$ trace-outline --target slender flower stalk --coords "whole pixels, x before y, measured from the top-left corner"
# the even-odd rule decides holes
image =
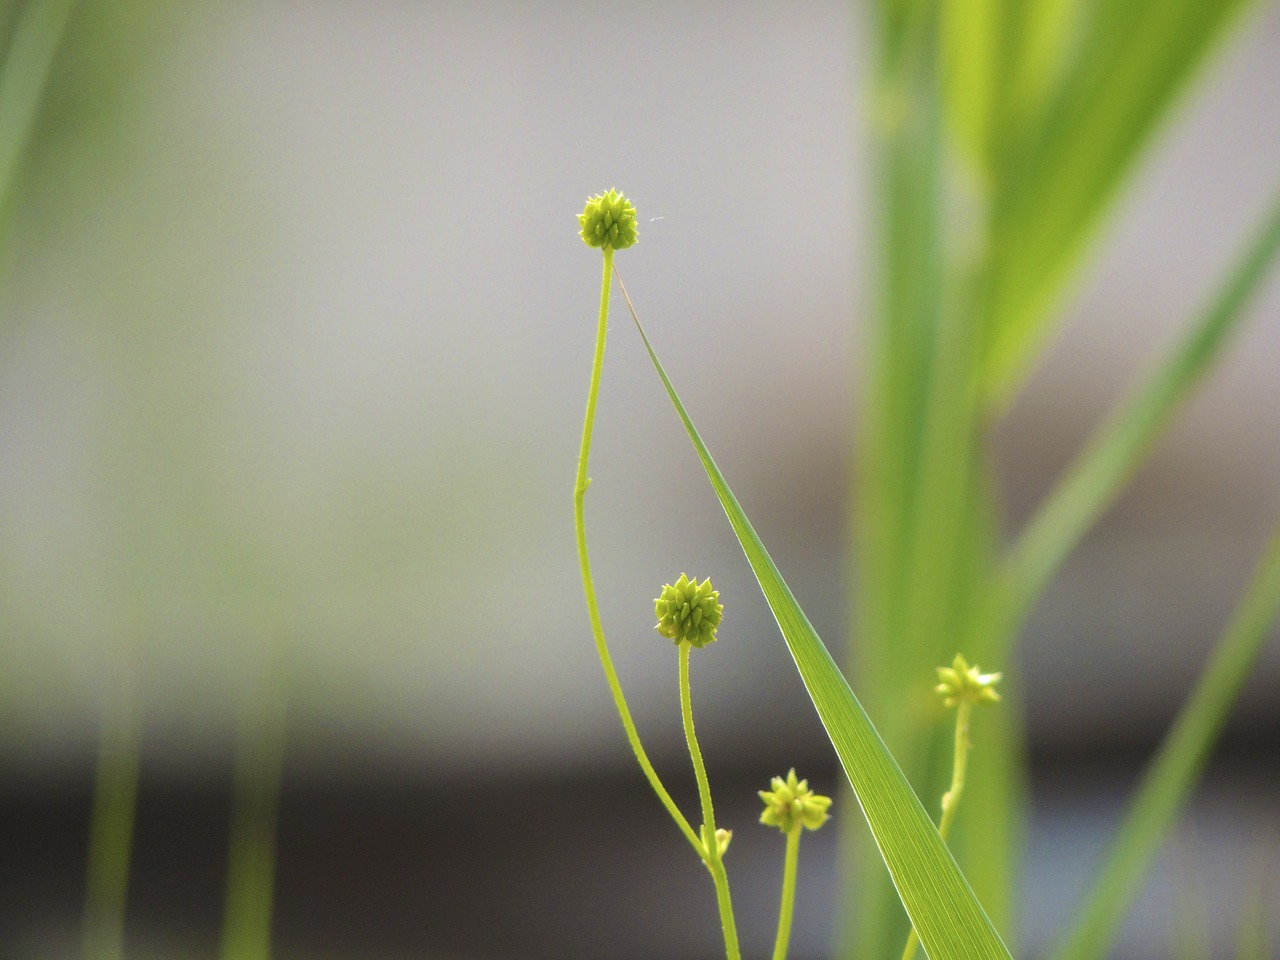
[[[708,778],[693,724],[689,675],[690,641],[682,640],[679,644],[679,676],[681,707],[686,738],[696,776],[702,808],[703,820],[702,834],[705,853],[704,861],[715,885],[718,906],[728,960],[740,960],[740,951],[727,876],[723,861],[723,853],[728,844],[728,832],[717,831]]]
[[[603,362],[614,252],[636,242],[636,210],[622,195],[613,191],[590,198],[579,218],[583,242],[603,250],[603,274],[598,329],[574,493],[576,539],[584,590],[597,651],[629,743],[652,788],[710,873],[715,887],[728,960],[741,960],[723,855],[731,839],[730,831],[716,829],[708,779],[694,730],[689,685],[689,650],[712,642],[724,611],[709,580],[700,583],[682,574],[676,584],[666,584],[655,604],[659,633],[678,644],[681,702],[685,733],[697,779],[704,820],[700,833],[695,833],[666,790],[644,751],[624,696],[605,639],[589,563],[585,531],[584,500],[589,483],[588,462]]]
[[[763,824],[776,827],[786,836],[786,847],[779,919],[772,960],[785,960],[789,944],[794,908],[799,842],[802,829],[817,830],[828,820],[831,798],[814,794],[809,788],[807,780],[798,780],[793,767],[785,779],[777,776],[772,779],[770,791],[760,791],[759,795],[766,807],[759,821]]]
[[[581,574],[591,627],[597,650],[617,711],[634,754],[652,788],[678,827],[701,858],[705,855],[704,845],[662,784],[642,745],[614,667],[604,633],[590,567],[585,530],[584,496],[589,485],[588,464],[604,356],[614,250],[629,246],[636,241],[635,210],[622,195],[610,191],[589,200],[583,214],[579,215],[584,242],[603,249],[603,272],[599,315],[591,376],[574,492],[575,529]]]
[[[772,960],[785,960],[789,946],[794,906],[799,844],[802,827],[798,823],[786,834],[786,849],[784,863],[784,870],[778,926]]]
[[[945,707],[956,707],[952,780],[949,790],[943,795],[938,830],[944,842],[948,839],[965,785],[968,755],[972,746],[969,736],[970,715],[974,704],[998,702],[1000,698],[994,687],[1003,678],[1001,673],[981,674],[976,666],[970,667],[963,657],[957,653],[951,667],[937,668],[939,683],[934,689],[944,700]],[[914,928],[909,932],[901,960],[913,960],[920,942]]]

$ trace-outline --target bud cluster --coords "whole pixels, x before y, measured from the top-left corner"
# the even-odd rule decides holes
[[[708,578],[700,582],[682,573],[676,583],[664,585],[660,595],[655,601],[656,629],[663,636],[677,643],[688,642],[694,647],[701,648],[714,641],[716,630],[722,619],[723,607],[718,601],[719,595]]]
[[[1002,678],[1002,673],[981,674],[977,666],[970,666],[962,655],[956,654],[951,667],[937,667],[938,684],[934,690],[944,698],[944,704],[949,707],[965,702],[972,704],[998,702],[1001,698],[994,688]]]
[[[590,246],[620,250],[633,245],[637,240],[637,223],[635,207],[620,193],[612,189],[606,193],[594,196],[588,199],[583,213],[579,214],[581,238]]]
[[[766,807],[759,821],[765,825],[778,827],[783,833],[789,833],[798,823],[811,830],[817,830],[829,817],[827,811],[833,801],[830,797],[813,794],[806,780],[798,780],[793,767],[785,778],[773,777],[771,781],[772,791],[759,791],[759,795]]]

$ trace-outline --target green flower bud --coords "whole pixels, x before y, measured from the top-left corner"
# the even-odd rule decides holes
[[[939,683],[934,690],[944,698],[944,704],[950,708],[964,701],[971,704],[999,702],[1000,698],[994,687],[1002,678],[1002,673],[980,674],[977,666],[970,667],[962,655],[957,654],[951,667],[943,667],[937,668]]]
[[[635,207],[620,193],[612,189],[606,193],[594,196],[588,199],[583,213],[579,214],[581,237],[588,246],[610,248],[617,250],[627,248],[637,241],[637,223]]]
[[[798,823],[811,830],[815,830],[822,826],[829,818],[827,811],[833,801],[830,797],[813,794],[806,780],[798,780],[793,767],[785,778],[775,777],[771,780],[772,791],[759,791],[759,796],[766,806],[759,823],[779,828],[783,833],[789,833]]]
[[[717,851],[722,858],[729,846],[732,839],[733,831],[722,828],[718,828],[715,832],[715,842]],[[708,847],[708,833],[706,825],[702,824],[699,831],[704,847]]]
[[[722,619],[723,607],[718,601],[719,595],[708,578],[700,583],[682,573],[676,584],[664,584],[659,598],[655,600],[656,629],[662,635],[678,644],[687,641],[694,647],[701,648],[715,640],[716,630]]]

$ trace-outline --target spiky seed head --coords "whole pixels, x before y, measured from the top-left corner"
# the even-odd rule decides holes
[[[714,641],[717,628],[722,621],[723,607],[718,601],[719,595],[708,578],[700,582],[682,573],[675,584],[665,584],[655,602],[656,628],[659,633],[677,644],[687,642],[694,647],[701,648]]]
[[[636,211],[633,205],[618,191],[612,189],[607,192],[588,198],[583,213],[579,214],[581,238],[590,246],[619,250],[633,245],[638,240]]]
[[[814,831],[829,819],[828,810],[832,802],[831,798],[813,793],[806,780],[798,780],[793,767],[785,778],[772,777],[770,791],[759,791],[759,795],[765,806],[759,822],[765,825],[777,827],[782,833],[789,833],[797,824]]]
[[[1002,678],[1001,672],[982,674],[976,665],[971,667],[962,655],[956,654],[951,667],[937,667],[938,684],[935,688],[935,692],[942,696],[946,707],[952,707],[962,702],[973,704],[999,702],[1000,696],[994,687]]]

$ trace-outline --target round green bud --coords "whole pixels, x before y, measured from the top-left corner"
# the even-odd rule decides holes
[[[683,572],[676,583],[664,585],[660,595],[655,601],[656,629],[660,634],[676,643],[689,642],[691,646],[701,648],[714,641],[716,630],[722,619],[723,607],[718,601],[719,595],[708,578],[700,583],[696,579],[690,580]]]
[[[1002,673],[981,674],[977,666],[969,666],[963,655],[957,654],[951,667],[937,667],[938,684],[935,688],[935,692],[942,696],[946,707],[952,707],[962,702],[973,704],[998,702],[1001,698],[994,687],[1002,678]]]
[[[620,193],[612,189],[608,192],[588,198],[583,213],[579,214],[581,238],[590,246],[620,250],[633,245],[637,240],[637,223],[635,207]]]
[[[829,818],[828,810],[832,802],[830,797],[813,794],[806,780],[798,780],[793,767],[786,778],[774,777],[771,781],[772,791],[759,791],[759,796],[766,806],[759,823],[776,827],[784,833],[790,833],[798,824],[813,831],[822,826]]]

